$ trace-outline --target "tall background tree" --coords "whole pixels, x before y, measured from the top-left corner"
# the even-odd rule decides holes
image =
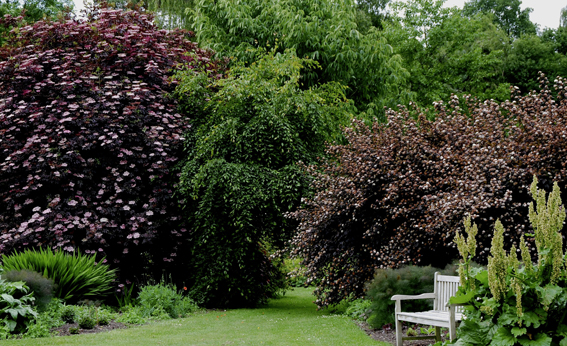
[[[16,0],[0,0],[0,18],[9,15],[15,17],[22,15],[24,22],[18,22],[18,25],[29,24],[42,19],[55,19],[59,15],[63,16],[70,13],[74,6],[73,0],[28,0],[24,1]],[[8,32],[14,26],[7,26],[0,28],[0,47],[4,42]]]
[[[464,4],[463,11],[466,16],[473,16],[477,14],[482,13],[491,15],[495,23],[496,23],[512,37],[516,38],[526,34],[535,34],[537,27],[529,20],[529,14],[534,10],[530,8],[521,9],[522,0],[472,0]]]
[[[239,2],[228,0],[199,0],[191,10],[192,26],[195,30],[198,43],[213,49],[223,56],[234,56],[249,65],[255,58],[255,53],[250,53],[252,48],[263,47],[276,47],[281,53],[286,49],[294,49],[298,57],[307,57],[318,62],[321,68],[303,70],[302,84],[307,87],[334,81],[348,86],[346,93],[348,97],[354,100],[357,107],[363,108],[370,103],[375,104],[380,110],[382,106],[394,106],[399,103],[407,102],[407,94],[405,88],[406,71],[401,67],[399,57],[392,53],[392,48],[374,27],[364,34],[359,31],[357,25],[357,9],[355,1],[305,0],[250,0]]]
[[[412,100],[426,107],[439,100],[448,100],[452,94],[460,95],[471,94],[480,98],[490,98],[503,100],[509,97],[509,85],[504,78],[504,58],[508,40],[506,33],[493,24],[490,18],[485,15],[480,14],[470,18],[463,17],[461,11],[455,8],[443,8],[443,1],[425,0],[412,0],[407,2],[394,4],[392,19],[384,24],[383,35],[402,58],[403,65],[410,73],[408,80],[409,87],[412,92]]]
[[[291,52],[277,53],[273,51],[268,54],[260,53],[260,58],[248,68],[241,65],[233,67],[228,78],[212,82],[190,69],[179,73],[180,82],[177,93],[186,112],[194,115],[192,125],[196,132],[188,138],[190,144],[181,177],[180,195],[192,201],[188,209],[192,232],[192,245],[185,248],[192,258],[191,265],[187,270],[191,285],[190,296],[209,306],[252,306],[269,298],[281,287],[283,278],[276,262],[271,261],[267,249],[283,248],[292,235],[296,223],[284,218],[283,214],[296,208],[308,189],[308,181],[297,165],[298,161],[313,162],[323,151],[325,141],[332,141],[340,132],[340,125],[348,124],[349,116],[343,87],[333,82],[303,91],[300,84],[302,67],[316,63],[309,59],[300,59]]]

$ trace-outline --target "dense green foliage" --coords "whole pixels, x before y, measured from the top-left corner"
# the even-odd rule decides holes
[[[448,100],[452,94],[471,94],[482,99],[494,99],[503,101],[510,97],[509,84],[502,78],[507,37],[505,33],[492,24],[489,17],[480,15],[470,18],[463,17],[459,10],[442,8],[440,1],[426,0],[400,3],[395,7],[400,17],[394,17],[391,22],[385,24],[384,35],[397,53],[403,58],[403,65],[410,73],[409,81],[414,101],[421,105],[431,105],[434,101]]]
[[[37,272],[26,269],[19,270],[13,270],[7,271],[2,274],[2,278],[10,282],[24,282],[33,294],[35,301],[34,303],[38,310],[42,311],[49,305],[54,294],[54,281],[44,276]]]
[[[70,254],[59,251],[54,252],[48,248],[41,250],[26,250],[22,252],[16,252],[2,257],[3,266],[5,271],[18,271],[27,269],[41,274],[45,277],[53,280],[56,285],[54,296],[64,300],[75,301],[87,298],[91,299],[103,297],[111,292],[115,278],[115,270],[102,262],[97,263],[95,255],[82,254],[78,252]]]
[[[24,282],[8,282],[0,277],[0,339],[5,339],[10,333],[15,334],[25,332],[30,324],[32,323],[37,314],[32,308],[34,301],[32,294]]]
[[[534,233],[524,235],[534,239],[537,249],[533,260],[523,237],[520,241],[518,250],[515,245],[510,248],[509,253],[504,249],[504,235],[506,231],[500,221],[496,221],[488,265],[488,269],[468,269],[466,265],[474,255],[475,241],[475,229],[470,224],[466,227],[467,239],[458,234],[456,241],[463,259],[461,273],[461,285],[457,296],[450,301],[454,303],[466,304],[465,316],[458,330],[458,346],[480,345],[509,346],[515,345],[534,346],[564,345],[567,341],[567,323],[565,319],[567,304],[567,276],[565,272],[565,259],[563,251],[563,237],[561,232],[565,218],[565,210],[561,202],[559,187],[556,182],[547,199],[545,191],[537,188],[537,180],[535,176],[530,191],[535,202],[530,203],[529,217]],[[522,263],[518,260],[518,252],[521,253]]]
[[[14,0],[2,0],[0,3],[0,16],[3,16],[7,14],[15,16],[22,14],[24,19],[27,23],[32,23],[46,18],[55,19],[59,13],[60,15],[67,10],[72,10],[74,6],[73,1],[69,0],[28,0],[24,1]]]
[[[541,37],[536,35],[526,35],[513,41],[505,61],[506,63],[504,74],[507,81],[513,85],[519,87],[521,91],[525,93],[537,89],[539,84],[538,80],[540,71],[553,78],[567,75],[567,56],[565,55],[567,46],[567,31],[564,29],[558,29],[553,31],[549,31]]]
[[[370,28],[365,34],[361,33],[357,25],[357,9],[354,1],[304,0],[250,0],[237,2],[230,0],[198,0],[192,10],[192,27],[200,44],[208,46],[224,56],[234,56],[249,64],[257,58],[256,54],[249,48],[277,46],[280,52],[292,48],[300,58],[307,57],[320,63],[320,68],[306,68],[302,73],[302,82],[308,87],[333,81],[340,82],[348,87],[346,95],[362,106],[372,102],[379,108],[383,106],[394,107],[397,103],[407,101],[404,85],[407,74],[401,66],[399,58],[392,54],[392,48],[375,28]]]
[[[394,294],[400,294],[415,295],[433,292],[434,272],[440,272],[445,275],[452,275],[455,273],[454,266],[449,266],[444,270],[429,266],[421,267],[409,265],[396,269],[377,269],[373,278],[367,285],[367,298],[371,300],[370,311],[367,321],[373,328],[380,328],[385,325],[390,323],[394,324],[395,305],[391,298]],[[420,311],[431,310],[433,301],[429,300],[414,300],[404,302],[403,306],[403,311]]]
[[[188,137],[187,159],[181,173],[180,193],[183,197],[194,200],[189,213],[192,224],[192,244],[184,249],[191,254],[191,265],[187,272],[191,285],[190,295],[200,302],[209,305],[226,306],[253,305],[275,294],[285,279],[275,263],[268,256],[264,242],[280,248],[290,236],[295,224],[284,218],[283,214],[297,207],[308,186],[306,178],[297,165],[298,161],[313,162],[323,151],[325,141],[335,139],[340,133],[339,126],[348,122],[349,115],[345,109],[349,104],[344,98],[342,86],[332,83],[305,90],[300,89],[300,72],[303,66],[316,64],[311,60],[297,58],[291,51],[281,54],[271,51],[249,67],[236,66],[226,79],[211,80],[190,70],[178,72],[179,84],[177,91],[184,109],[193,115],[192,125],[196,131]]]
[[[508,86],[518,86],[524,94],[537,88],[537,78],[540,71],[553,78],[565,74],[565,38],[562,28],[536,33],[536,25],[529,20],[530,8],[521,9],[521,0],[470,0],[462,10],[442,8],[443,0],[413,0],[392,3],[389,10],[387,0],[339,1],[327,0],[291,1],[244,0],[235,3],[229,0],[213,1],[156,0],[147,2],[149,7],[158,11],[159,22],[166,28],[180,27],[195,30],[199,42],[213,48],[222,56],[235,56],[248,64],[258,58],[249,48],[277,46],[280,51],[289,48],[295,49],[298,57],[308,57],[319,62],[322,69],[304,69],[302,78],[307,86],[337,80],[348,87],[346,94],[355,101],[361,117],[370,119],[383,114],[382,107],[413,102],[426,107],[439,100],[447,101],[451,94],[463,95],[470,94],[479,98],[503,101],[510,97]]]
[[[61,18],[68,17],[73,7],[73,1],[69,0],[28,0],[24,1],[16,0],[0,0],[0,18],[2,18],[6,15],[10,15],[13,17],[21,16],[25,23],[30,24],[40,20],[48,18],[53,20],[60,16]],[[6,27],[0,26],[0,46],[5,43],[5,39],[9,30],[15,27],[22,27],[17,23],[11,23],[13,24]]]
[[[138,300],[139,310],[143,317],[147,317],[156,316],[163,312],[164,312],[171,318],[185,317],[190,314],[198,310],[197,306],[192,300],[178,292],[174,286],[162,282],[154,285],[147,285],[142,287],[138,295]]]
[[[520,0],[471,0],[464,4],[463,11],[465,15],[470,17],[480,13],[489,14],[496,24],[498,24],[509,36],[516,38],[526,34],[536,34],[536,26],[529,20],[529,14],[534,10],[531,8],[526,8],[522,10],[520,6],[523,2]]]

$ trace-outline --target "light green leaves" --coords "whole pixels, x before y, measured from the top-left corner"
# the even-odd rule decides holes
[[[3,257],[4,270],[8,271],[13,270],[22,270],[27,269],[40,273],[46,277],[52,279],[57,285],[54,295],[55,297],[66,300],[75,300],[88,297],[102,297],[110,293],[115,276],[115,270],[110,268],[106,265],[96,261],[96,256],[84,255],[78,252],[68,254],[61,251],[53,252],[50,248],[37,250],[28,250]]]
[[[513,346],[517,341],[516,336],[512,335],[511,331],[507,328],[502,327],[497,330],[491,343],[490,342],[490,346]]]
[[[3,321],[7,326],[10,332],[15,333],[25,332],[26,328],[30,321],[37,317],[37,313],[31,307],[34,301],[34,299],[28,289],[23,282],[10,282],[0,279],[0,321]]]

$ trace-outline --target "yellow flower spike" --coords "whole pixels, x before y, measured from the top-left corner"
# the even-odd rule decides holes
[[[505,294],[507,288],[506,285],[506,279],[508,260],[505,251],[503,247],[504,243],[503,238],[504,228],[500,220],[497,220],[495,224],[495,229],[492,241],[491,254],[488,259],[488,278],[490,290],[496,301],[499,301]]]
[[[538,267],[541,273],[545,267],[550,266],[552,267],[550,282],[552,284],[557,283],[564,267],[564,256],[562,248],[562,237],[560,233],[566,217],[565,209],[561,204],[561,194],[557,183],[554,183],[553,189],[546,201],[546,194],[544,190],[537,190],[537,179],[534,175],[534,179],[530,188],[530,192],[536,204],[535,207],[533,201],[529,206],[529,218],[534,231],[536,245],[538,252]],[[546,254],[542,255],[544,249],[550,250]]]
[[[531,255],[527,246],[523,234],[520,239],[520,247],[522,260],[524,264],[527,273],[529,274],[533,273],[533,264],[532,260]]]

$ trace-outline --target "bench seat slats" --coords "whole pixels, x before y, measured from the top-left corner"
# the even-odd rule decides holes
[[[447,322],[447,326],[441,326],[444,327],[448,327],[449,317],[449,311],[440,311],[430,310],[432,311],[418,312],[405,312],[397,313],[397,319],[403,321],[422,324],[427,324],[431,321]],[[455,321],[460,321],[462,318],[462,313],[455,313]]]

